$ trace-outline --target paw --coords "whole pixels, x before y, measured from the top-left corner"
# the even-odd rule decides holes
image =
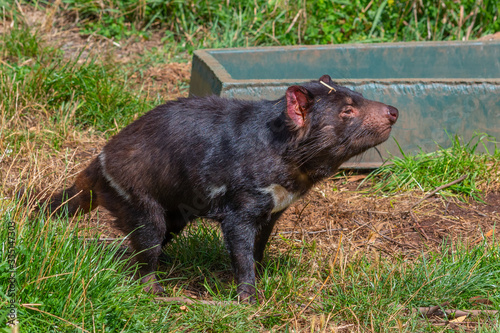
[[[163,287],[157,282],[155,275],[151,275],[144,277],[141,280],[141,284],[145,284],[144,289],[145,292],[154,294],[159,295],[163,294],[165,291]]]
[[[255,287],[248,285],[240,285],[237,290],[238,292],[238,302],[241,303],[247,303],[254,304],[256,301]]]

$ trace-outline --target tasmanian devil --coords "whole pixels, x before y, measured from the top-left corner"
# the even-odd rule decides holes
[[[141,266],[139,271],[144,283],[150,282],[146,288],[158,294],[164,290],[156,280],[155,273],[162,247],[186,226],[189,221],[198,217],[207,217],[220,222],[238,286],[237,291],[241,300],[254,300],[256,279],[255,265],[262,260],[265,247],[276,221],[288,206],[303,195],[317,182],[332,174],[345,161],[387,140],[398,117],[398,109],[382,103],[365,99],[361,94],[335,84],[327,74],[302,86],[290,86],[283,97],[277,100],[247,101],[215,97],[183,98],[157,107],[126,127],[109,141],[97,157],[77,177],[74,185],[47,199],[48,209],[55,210],[71,197],[62,210],[73,214],[80,209],[87,212],[100,205],[108,209],[116,218],[116,226],[130,236],[131,245]]]

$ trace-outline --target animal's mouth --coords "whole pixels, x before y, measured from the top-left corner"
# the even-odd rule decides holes
[[[389,135],[392,130],[392,125],[388,125],[383,131],[382,133],[385,134],[387,131]]]
[[[392,126],[387,126],[386,128],[382,129],[382,131],[378,133],[380,133],[379,139],[377,145],[382,143],[386,141],[390,136],[392,128]]]

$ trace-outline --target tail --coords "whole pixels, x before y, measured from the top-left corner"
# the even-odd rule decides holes
[[[98,159],[96,157],[88,167],[78,174],[74,184],[70,187],[63,190],[46,199],[45,202],[46,208],[49,212],[53,212],[57,210],[62,214],[74,215],[77,211],[81,210],[86,213],[89,212],[99,206],[99,202],[97,192],[95,189],[100,176],[100,164]]]

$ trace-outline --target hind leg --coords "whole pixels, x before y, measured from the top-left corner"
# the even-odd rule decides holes
[[[141,278],[141,282],[147,284],[145,291],[159,294],[163,292],[164,290],[157,281],[156,273],[160,256],[161,256],[161,245],[162,235],[149,225],[149,217],[144,220],[144,227],[135,231],[131,235],[130,241],[135,254],[135,258],[139,265],[139,277]]]
[[[272,214],[269,220],[262,222],[261,226],[258,230],[255,240],[254,249],[254,259],[257,264],[261,264],[264,256],[264,252],[270,236],[276,222],[285,210]],[[260,265],[257,266],[260,267]]]
[[[165,214],[166,226],[166,231],[165,236],[162,242],[162,248],[164,248],[177,234],[181,232],[188,223],[181,214],[179,214],[172,212],[168,212]],[[164,263],[172,261],[162,250],[159,260]]]
[[[165,236],[161,245],[164,246],[173,239],[173,237],[182,231],[189,221],[186,220],[180,213],[172,212],[166,212],[165,215],[166,227],[166,231]]]
[[[166,224],[164,216],[164,211],[160,204],[154,200],[149,198],[143,198],[141,202],[133,205],[129,202],[125,204],[107,208],[117,217],[116,224],[125,234],[129,235],[131,246],[134,252],[134,258],[139,264],[139,273],[142,283],[148,283],[144,290],[158,294],[164,291],[156,280],[156,272],[163,242],[166,232]]]

